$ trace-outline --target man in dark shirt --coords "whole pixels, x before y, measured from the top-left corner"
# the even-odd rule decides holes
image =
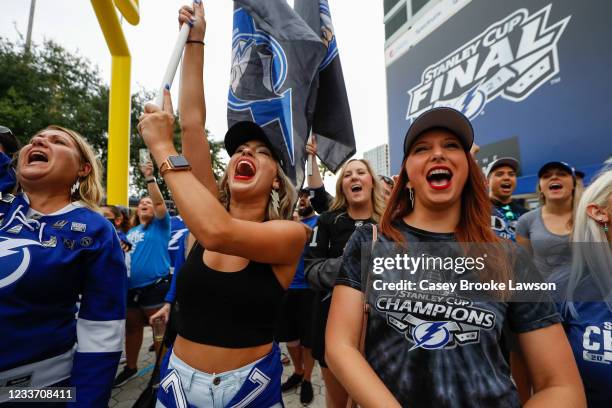
[[[519,167],[519,162],[515,158],[509,157],[503,157],[492,162],[488,167],[486,172],[489,188],[489,196],[492,203],[491,226],[493,230],[499,237],[515,241],[515,234],[516,224],[520,216],[527,212],[525,208],[512,200],[512,195],[516,187],[516,178]]]

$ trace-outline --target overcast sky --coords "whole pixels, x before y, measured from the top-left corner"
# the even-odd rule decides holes
[[[363,152],[387,141],[387,127],[384,59],[384,34],[382,1],[329,0],[351,108],[359,158]],[[135,27],[124,21],[123,26],[132,56],[132,93],[140,87],[153,90],[158,88],[170,54],[178,33],[177,10],[187,2],[180,0],[140,0],[140,23]],[[110,82],[110,55],[89,0],[37,0],[33,32],[33,42],[40,42],[44,39],[53,39],[71,51],[77,51],[97,65],[105,82]],[[229,82],[233,1],[228,0],[204,0],[207,23],[205,61],[205,89],[207,105],[207,127],[217,139],[221,139],[227,129],[226,113],[227,89]],[[16,41],[19,32],[25,37],[31,0],[0,0],[0,35]],[[177,78],[173,87],[173,100],[177,100]]]

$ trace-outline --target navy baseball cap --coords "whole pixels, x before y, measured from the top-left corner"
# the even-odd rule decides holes
[[[547,170],[554,167],[555,168],[560,168],[562,169],[571,175],[575,178],[575,173],[574,168],[569,165],[568,163],[560,161],[552,161],[547,163],[546,163],[539,169],[538,174],[538,178],[542,177],[543,173]]]
[[[490,163],[486,170],[486,177],[489,177],[492,171],[499,167],[506,166],[510,167],[516,172],[518,172],[519,166],[519,161],[512,157],[502,157]]]
[[[443,128],[447,129],[459,138],[465,151],[470,150],[474,140],[474,134],[472,125],[467,117],[457,110],[447,107],[438,107],[426,111],[415,119],[410,126],[405,136],[404,143],[404,157],[406,157],[411,146],[418,137],[424,132],[433,128]]]
[[[257,124],[251,121],[240,121],[232,125],[225,134],[224,141],[225,148],[229,156],[233,155],[239,146],[251,140],[258,140],[263,142],[270,150],[275,159],[279,164],[285,173],[287,172],[286,164],[281,151],[273,144],[264,130]]]

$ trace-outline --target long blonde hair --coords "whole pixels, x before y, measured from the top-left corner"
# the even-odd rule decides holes
[[[288,220],[292,220],[293,211],[297,198],[296,190],[292,182],[282,169],[280,165],[276,161],[277,171],[277,177],[279,181],[279,188],[277,192],[279,196],[279,206],[278,211],[274,206],[271,199],[268,200],[265,217],[264,221],[281,219]],[[229,162],[224,174],[219,183],[219,200],[228,211],[231,199],[231,195],[228,182],[229,166]]]
[[[377,222],[379,222],[385,209],[385,203],[381,193],[381,188],[379,179],[374,173],[371,166],[367,160],[363,159],[351,159],[342,167],[338,174],[336,185],[336,193],[328,211],[347,210],[349,205],[345,195],[342,189],[343,174],[350,163],[358,161],[365,165],[372,180],[372,184],[373,186],[371,195],[372,207],[372,218]]]
[[[95,211],[99,211],[99,205],[103,195],[103,191],[101,183],[101,166],[99,161],[96,157],[92,148],[82,135],[73,130],[56,125],[50,125],[40,131],[36,132],[35,136],[47,130],[57,130],[66,134],[74,141],[80,156],[80,164],[90,164],[91,170],[87,176],[78,178],[80,184],[78,189],[71,196],[71,201],[81,201],[87,207]]]
[[[606,206],[612,191],[612,167],[602,172],[583,193],[576,210],[574,227],[572,235],[572,269],[567,288],[569,300],[573,300],[574,294],[582,279],[589,273],[595,284],[599,289],[604,301],[608,304],[608,308],[612,311],[612,274],[612,254],[606,233],[600,224],[587,215],[587,208],[591,203],[602,207]],[[577,318],[577,312],[570,301],[568,305],[571,313]]]

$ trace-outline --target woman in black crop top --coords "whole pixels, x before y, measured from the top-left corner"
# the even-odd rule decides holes
[[[377,222],[382,214],[384,206],[378,179],[366,160],[351,160],[340,170],[336,185],[336,194],[329,211],[320,215],[314,231],[312,240],[305,255],[305,274],[310,286],[317,291],[313,308],[312,355],[318,361],[321,368],[326,387],[326,396],[327,406],[336,407],[345,407],[347,395],[325,363],[325,330],[330,302],[330,294],[341,264],[344,247],[357,226]]]
[[[361,407],[521,407],[518,395],[500,345],[501,330],[506,320],[516,333],[534,384],[534,393],[527,406],[585,406],[585,401],[581,381],[557,313],[548,292],[533,293],[527,303],[525,295],[501,289],[490,293],[460,291],[448,284],[499,282],[538,280],[538,274],[526,255],[513,243],[503,244],[490,228],[490,207],[481,170],[469,153],[473,140],[473,131],[469,120],[455,109],[435,108],[424,113],[412,123],[404,141],[404,157],[400,174],[380,223],[378,238],[372,247],[374,232],[371,225],[356,229],[344,251],[344,259],[333,293],[326,336],[328,365],[352,397]],[[363,313],[363,291],[370,306],[365,342],[365,357],[359,351]],[[415,259],[445,259],[445,266],[414,266]],[[387,262],[404,255],[411,257],[413,269],[403,263]],[[485,266],[460,269],[459,260],[466,266],[470,260]],[[447,284],[448,288],[432,289],[427,283]],[[415,286],[389,286],[408,281]]]
[[[197,241],[178,277],[176,302],[178,335],[171,355],[163,368],[158,397],[158,406],[170,405],[178,397],[192,406],[219,407],[231,406],[268,407],[282,405],[280,390],[281,365],[278,346],[273,343],[274,319],[284,291],[289,286],[308,235],[307,228],[290,220],[296,197],[295,190],[285,173],[282,152],[271,143],[262,128],[251,122],[239,122],[230,127],[225,137],[225,146],[230,159],[218,189],[215,182],[204,124],[205,110],[203,83],[203,44],[205,23],[202,3],[194,3],[194,7],[184,6],[179,12],[179,22],[192,25],[183,58],[180,94],[182,141],[182,149],[192,171],[182,168],[172,141],[173,127],[173,114],[169,92],[165,91],[163,111],[148,103],[138,126],[139,130],[151,152],[188,228]]]

